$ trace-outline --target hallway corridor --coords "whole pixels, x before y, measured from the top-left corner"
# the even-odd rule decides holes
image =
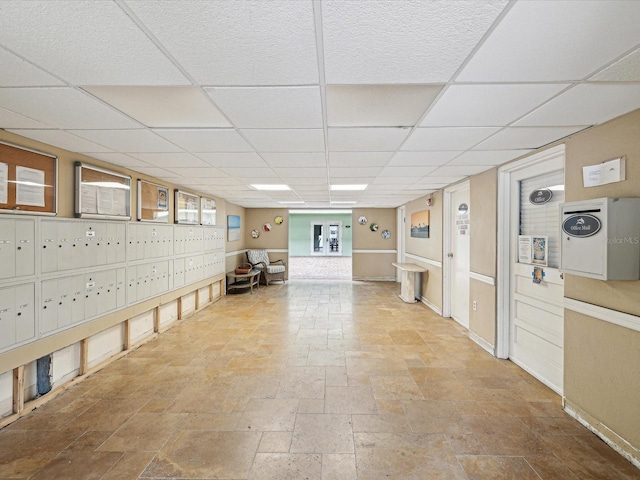
[[[561,410],[561,398],[510,362],[495,359],[467,338],[465,331],[456,322],[440,318],[422,304],[407,304],[398,299],[398,284],[377,282],[293,282],[226,297],[61,394],[42,407],[0,431],[0,479],[18,478],[79,480],[176,479],[290,480],[513,479],[521,480],[640,479],[639,471]]]

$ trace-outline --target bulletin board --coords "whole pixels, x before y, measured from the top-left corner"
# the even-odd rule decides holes
[[[137,220],[142,221],[161,223],[169,223],[169,188],[164,186],[139,179],[137,183]]]
[[[205,197],[201,197],[201,219],[200,223],[203,225],[216,225],[216,201],[217,200]]]
[[[199,224],[200,222],[199,213],[200,215],[199,203],[200,201],[199,196],[175,189],[175,223],[186,224]]]
[[[131,177],[126,175],[80,162],[75,162],[76,177],[75,190],[75,216],[79,218],[99,218],[104,219],[131,220]]]
[[[43,215],[57,215],[57,185],[58,181],[57,166],[57,157],[40,152],[0,141],[0,211],[9,211],[16,213]]]

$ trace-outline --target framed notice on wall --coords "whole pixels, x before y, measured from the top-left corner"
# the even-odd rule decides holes
[[[200,216],[199,204],[200,200],[199,196],[178,190],[175,190],[175,223],[186,224],[200,224],[199,214]]]
[[[205,197],[201,197],[201,225],[216,225],[216,201],[213,199]]]
[[[126,175],[80,162],[75,162],[76,177],[75,190],[75,216],[81,218],[96,218],[122,220],[131,220],[131,177]]]
[[[139,179],[137,182],[137,220],[142,221],[161,223],[169,223],[169,188],[164,186]]]
[[[16,213],[47,215],[55,215],[57,211],[57,157],[33,150],[6,143],[0,141],[0,211],[9,211]]]

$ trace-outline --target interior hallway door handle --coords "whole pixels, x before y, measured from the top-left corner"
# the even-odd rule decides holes
[[[450,258],[452,258],[454,256],[453,253],[449,253],[446,255]]]

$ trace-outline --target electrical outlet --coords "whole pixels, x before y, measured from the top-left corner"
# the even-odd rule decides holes
[[[476,311],[477,309],[477,302],[474,300],[472,304],[473,311]]]

